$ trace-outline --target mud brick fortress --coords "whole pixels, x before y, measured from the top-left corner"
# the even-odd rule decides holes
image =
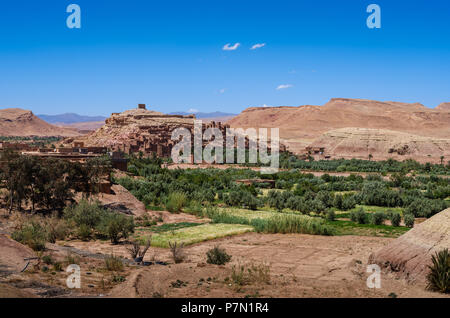
[[[138,108],[120,113],[112,113],[111,117],[106,120],[104,125],[96,131],[88,135],[76,138],[70,138],[64,141],[73,145],[77,143],[82,143],[86,146],[91,147],[106,147],[111,151],[122,152],[126,154],[138,153],[142,153],[144,157],[156,156],[159,157],[170,157],[173,146],[179,141],[171,140],[173,130],[177,128],[185,128],[189,130],[193,136],[195,115],[168,115],[153,111],[147,110],[145,104],[139,104]],[[202,132],[209,128],[217,128],[226,136],[226,129],[230,126],[221,123],[212,121],[212,122],[202,124]],[[205,146],[209,141],[204,141]]]

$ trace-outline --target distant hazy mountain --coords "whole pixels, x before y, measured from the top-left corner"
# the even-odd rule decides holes
[[[61,124],[69,124],[87,122],[96,122],[103,121],[107,118],[106,117],[100,116],[86,116],[80,115],[73,113],[64,113],[66,114],[52,115],[37,115],[39,118],[49,123],[56,124],[56,123]]]
[[[232,117],[237,116],[237,114],[236,114],[220,112],[216,111],[216,112],[205,113],[201,112],[196,113],[180,112],[173,112],[169,114],[172,115],[189,115],[193,114],[195,115],[197,119],[210,118]]]

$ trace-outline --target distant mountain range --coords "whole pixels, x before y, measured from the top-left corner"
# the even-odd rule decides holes
[[[201,112],[194,113],[182,112],[173,112],[168,114],[171,115],[189,115],[193,114],[195,115],[197,119],[212,118],[232,117],[237,116],[237,114],[228,113],[220,112],[216,111],[216,112],[205,113]]]
[[[100,116],[85,116],[74,113],[63,113],[65,114],[49,115],[41,114],[36,116],[41,119],[49,123],[61,125],[62,124],[68,125],[69,124],[73,124],[91,122],[100,122],[105,121],[108,117]],[[169,115],[186,115],[195,114],[197,119],[218,118],[232,117],[237,116],[237,114],[227,113],[217,111],[215,112],[205,113],[201,112],[197,113],[179,112],[173,112]]]
[[[80,115],[73,113],[64,113],[66,114],[50,115],[37,115],[37,117],[49,123],[54,124],[69,124],[89,122],[96,122],[103,121],[108,117],[98,116],[86,116]]]

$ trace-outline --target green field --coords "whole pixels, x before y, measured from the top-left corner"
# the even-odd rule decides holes
[[[387,225],[358,224],[354,222],[341,220],[337,220],[335,221],[326,221],[325,224],[330,226],[335,231],[333,235],[357,235],[383,237],[397,237],[403,234],[410,229],[406,227],[395,227]],[[223,209],[219,209],[219,213],[220,213],[232,216],[231,218],[227,218],[227,223],[234,223],[232,217],[236,217],[235,223],[239,223],[243,220],[251,223],[252,220],[261,219],[268,220],[276,216],[286,215],[287,216],[291,215],[306,218],[307,220],[308,216],[304,216],[298,213],[288,212],[279,212],[267,210],[262,210],[252,211],[244,209],[230,208],[225,208]],[[376,207],[362,206],[372,212],[380,211],[385,208],[380,207]],[[349,213],[336,214],[338,218],[341,217],[349,218]],[[398,207],[390,210],[398,212]],[[318,219],[311,216],[311,220]]]
[[[336,235],[353,235],[364,236],[387,237],[391,237],[395,238],[400,236],[407,232],[410,229],[406,227],[394,227],[386,225],[359,224],[349,221],[336,220],[338,221],[327,222],[334,228]]]
[[[370,213],[381,212],[386,213],[389,211],[399,213],[403,216],[403,209],[398,207],[392,207],[394,208],[388,207],[371,206],[363,205],[357,205],[354,209],[347,211],[337,211],[336,213],[336,217],[339,218],[350,218],[350,212],[353,212],[358,210],[361,208],[363,208],[365,212]]]
[[[186,245],[189,245],[201,242],[244,233],[254,231],[253,227],[245,225],[233,224],[203,224],[201,225],[183,228],[172,231],[167,231],[155,234],[153,234],[151,246],[158,247],[169,248],[169,242],[173,242],[182,243]],[[142,241],[146,238],[141,231],[141,235],[137,234],[135,238]]]

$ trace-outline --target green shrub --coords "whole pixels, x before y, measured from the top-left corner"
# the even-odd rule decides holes
[[[414,227],[415,219],[414,215],[408,213],[404,215],[404,220],[405,226],[410,227],[408,228],[412,228]]]
[[[357,211],[353,211],[350,213],[350,217],[352,221],[357,223],[360,224],[367,224],[368,222],[368,215],[364,210],[363,208],[359,208]]]
[[[49,265],[53,264],[53,260],[51,256],[52,255],[44,255],[42,258],[43,263],[47,264],[48,265]]]
[[[371,214],[371,223],[374,225],[379,225],[383,224],[383,223],[386,218],[386,217],[385,213],[381,212],[376,212]]]
[[[126,278],[124,276],[120,275],[114,275],[111,281],[114,283],[121,283],[126,281]]]
[[[59,262],[55,262],[53,265],[54,270],[58,272],[61,271],[62,271],[62,264]]]
[[[92,232],[91,228],[87,225],[85,224],[81,224],[78,228],[76,232],[77,235],[79,239],[80,239],[83,241],[89,241],[91,237],[92,233]]]
[[[396,227],[400,226],[401,219],[401,215],[398,213],[394,212],[390,214],[390,219],[392,226]]]
[[[334,210],[332,209],[328,209],[326,212],[326,220],[331,221],[335,221],[336,216]]]
[[[427,288],[430,290],[437,291],[443,293],[450,293],[450,255],[448,249],[443,250],[435,253],[432,257],[432,264],[433,265],[429,266],[430,271],[427,276],[428,283]]]
[[[94,229],[100,222],[102,218],[106,211],[101,207],[99,202],[92,203],[86,200],[81,200],[78,204],[66,207],[63,212],[64,218],[75,223],[76,226],[84,225],[92,229]]]
[[[113,244],[117,244],[122,238],[127,239],[131,233],[134,233],[134,227],[135,227],[134,223],[133,218],[119,213],[111,212],[102,219],[102,223],[100,224],[99,229],[100,233],[109,238]]]
[[[191,200],[188,205],[184,210],[184,212],[199,216],[202,216],[203,214],[203,206],[198,201],[192,200]]]
[[[183,207],[185,206],[187,202],[187,198],[185,194],[181,192],[173,192],[175,193],[170,193],[167,199],[166,208],[169,212],[176,213],[181,212]]]
[[[47,234],[43,226],[38,222],[33,220],[22,225],[21,228],[13,232],[11,236],[13,239],[23,244],[28,246],[35,251],[41,251],[45,250],[45,245],[47,241]]]
[[[232,256],[228,255],[225,250],[217,246],[212,249],[209,250],[206,255],[207,255],[207,264],[223,265],[227,263],[231,260]]]

